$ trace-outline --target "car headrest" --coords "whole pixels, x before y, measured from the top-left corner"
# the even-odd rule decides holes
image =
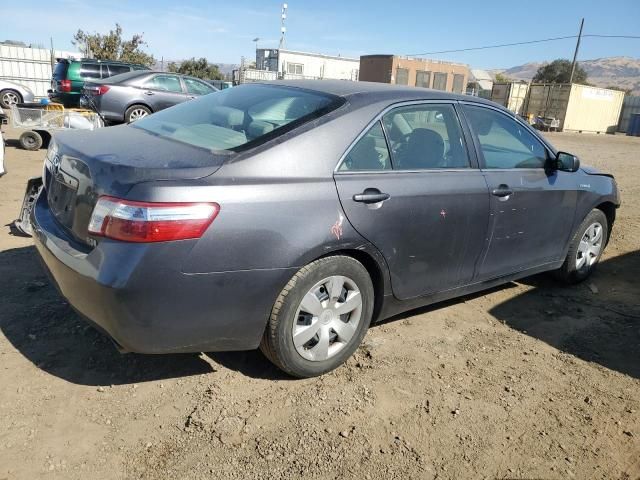
[[[263,121],[259,120],[253,120],[249,125],[247,129],[247,134],[249,138],[257,138],[270,132],[274,130],[274,125],[268,122]]]
[[[424,128],[416,128],[409,136],[407,147],[402,163],[403,168],[436,168],[442,165],[444,153],[444,140],[440,134],[432,130]]]
[[[221,126],[227,128],[234,128],[242,126],[244,123],[244,112],[241,110],[224,106],[216,106],[211,113],[211,122],[215,125]]]

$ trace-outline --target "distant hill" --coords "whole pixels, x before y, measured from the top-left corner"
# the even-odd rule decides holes
[[[588,75],[587,81],[601,87],[616,86],[626,89],[632,89],[634,95],[640,95],[640,59],[629,57],[608,57],[599,59],[579,61],[580,66],[585,69]],[[530,81],[543,63],[532,62],[504,70],[491,70],[490,73],[495,76],[496,73],[501,73],[513,79]]]

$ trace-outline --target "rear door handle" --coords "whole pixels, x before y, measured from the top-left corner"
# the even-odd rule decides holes
[[[492,195],[499,197],[507,197],[513,194],[513,191],[508,185],[502,184],[496,188],[491,191]]]
[[[383,193],[379,190],[375,188],[366,188],[362,193],[353,195],[353,200],[356,202],[360,202],[368,204],[376,203],[388,200],[391,196],[387,193]]]
[[[144,91],[145,95],[150,95],[148,96],[154,95],[154,92],[150,91],[146,91],[145,93]]]

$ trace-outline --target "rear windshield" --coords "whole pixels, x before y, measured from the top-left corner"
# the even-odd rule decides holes
[[[68,62],[64,61],[65,62],[60,62],[56,63],[53,73],[52,77],[55,79],[64,79],[66,76],[67,71],[69,66]]]
[[[316,118],[341,105],[340,98],[304,89],[272,85],[255,84],[240,86],[222,90],[159,112],[136,122],[133,126],[162,137],[176,140],[195,146],[212,150],[230,150],[237,151],[249,148],[291,129],[311,119]]]

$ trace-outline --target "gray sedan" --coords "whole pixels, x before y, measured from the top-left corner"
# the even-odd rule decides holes
[[[4,80],[0,80],[0,106],[8,109],[12,105],[25,102],[34,102],[34,94],[28,87],[12,82]]]
[[[218,91],[214,87],[203,81],[196,78],[171,73],[143,71],[133,71],[104,79],[97,83],[86,82],[83,91],[81,105],[91,107],[101,114],[104,119],[116,123],[130,123],[153,113],[194,98]]]
[[[482,290],[543,271],[554,271],[558,279],[575,284],[591,275],[609,239],[620,201],[613,177],[580,165],[576,156],[559,151],[514,114],[486,100],[436,91],[371,83],[322,80],[240,85],[175,107],[127,125],[89,132],[63,132],[54,137],[46,157],[44,187],[30,215],[36,247],[59,289],[75,309],[113,338],[121,350],[150,353],[261,349],[270,360],[292,376],[305,377],[322,374],[342,364],[358,347],[370,324],[417,307]]]

